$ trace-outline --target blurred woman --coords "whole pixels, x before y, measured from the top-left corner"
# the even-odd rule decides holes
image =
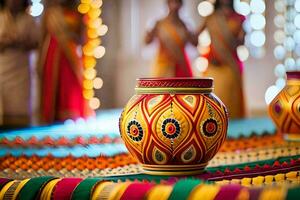
[[[211,40],[210,52],[206,55],[209,61],[208,69],[205,74],[206,76],[213,77],[215,82],[215,93],[226,105],[229,111],[230,118],[241,118],[245,116],[245,110],[243,88],[243,81],[242,77],[243,69],[243,64],[238,57],[236,48],[244,43],[244,32],[242,26],[244,19],[244,17],[235,12],[233,8],[233,0],[217,0],[215,3],[215,12],[205,19],[204,25],[200,29],[199,33],[206,28],[210,34]]]
[[[7,126],[22,126],[30,124],[30,79],[29,56],[31,50],[37,47],[39,38],[38,37],[38,32],[39,32],[33,19],[26,11],[29,3],[25,0],[1,0],[0,3],[0,125]]]
[[[189,31],[184,23],[179,16],[179,11],[181,8],[183,3],[182,0],[167,0],[169,11],[168,15],[164,18],[158,21],[155,26],[151,31],[147,33],[145,40],[147,44],[151,43],[156,37],[159,42],[159,48],[153,71],[153,77],[192,77],[192,71],[190,63],[185,51],[185,45],[189,42],[196,46],[197,44],[197,36]]]
[[[75,1],[65,0],[48,0],[43,20],[43,41],[40,58],[40,65],[42,70],[41,113],[41,120],[45,123],[52,123],[56,121],[62,121],[68,119],[74,119],[86,116],[88,111],[83,95],[82,82],[83,84],[83,69],[81,51],[81,31],[82,21],[81,17],[75,8]]]

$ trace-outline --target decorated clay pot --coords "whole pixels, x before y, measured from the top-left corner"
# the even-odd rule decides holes
[[[287,72],[287,84],[279,94],[272,101],[269,106],[269,113],[271,117],[276,125],[278,129],[283,135],[286,140],[295,141],[300,141],[300,71],[293,71],[291,72]]]
[[[166,79],[137,79],[136,94],[129,101],[125,107],[120,119],[120,128],[121,136],[130,153],[141,163],[145,173],[151,174],[170,175],[196,174],[201,173],[208,163],[218,151],[226,137],[228,124],[227,112],[223,103],[212,93],[213,89],[213,79],[208,78],[202,79],[178,78]]]

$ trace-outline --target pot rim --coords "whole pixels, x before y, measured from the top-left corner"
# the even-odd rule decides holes
[[[300,79],[300,71],[288,71],[286,72],[287,78],[288,79]]]
[[[192,78],[188,77],[188,78],[181,77],[178,77],[174,78],[138,78],[136,87],[139,88],[188,88],[212,88],[213,86],[213,78],[208,77],[202,78]]]
[[[202,77],[204,78],[200,77],[160,77],[156,78],[152,77],[140,77],[142,78],[137,78],[137,80],[156,80],[154,81],[159,80],[205,80],[210,79],[208,80],[213,80],[213,78],[211,77]]]
[[[137,79],[137,84],[135,89],[138,94],[154,94],[175,93],[184,93],[188,94],[195,93],[208,93],[212,92],[213,88],[213,78],[184,78],[178,77],[180,78],[141,78]]]

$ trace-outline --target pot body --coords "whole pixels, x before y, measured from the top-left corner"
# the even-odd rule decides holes
[[[203,171],[207,164],[218,151],[225,139],[227,134],[228,120],[226,108],[222,102],[212,93],[213,83],[213,79],[138,79],[138,83],[136,89],[136,93],[129,101],[125,107],[120,118],[120,132],[125,144],[129,151],[141,164],[146,173],[151,174],[170,175],[196,174]]]
[[[287,84],[279,94],[272,101],[269,106],[269,114],[276,125],[278,130],[282,133],[285,139],[291,141],[300,141],[300,72],[296,71],[291,72],[287,72]]]

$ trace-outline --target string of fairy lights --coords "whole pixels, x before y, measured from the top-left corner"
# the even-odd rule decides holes
[[[105,35],[108,31],[108,27],[104,24],[101,17],[103,1],[101,0],[81,0],[81,1],[78,7],[79,12],[84,15],[84,22],[86,26],[86,34],[87,40],[83,47],[83,60],[84,70],[83,95],[85,99],[89,101],[89,106],[93,109],[98,109],[100,106],[100,100],[95,95],[94,89],[100,89],[103,85],[103,81],[100,77],[96,77],[97,73],[95,68],[97,61],[95,60],[103,57],[105,53],[105,47],[100,44],[102,44],[101,37]]]
[[[94,110],[99,108],[101,104],[99,99],[95,95],[95,89],[100,89],[103,85],[103,80],[99,77],[97,77],[97,72],[95,68],[98,59],[102,58],[105,53],[105,47],[100,44],[102,44],[101,37],[107,33],[108,29],[107,25],[103,24],[102,18],[101,17],[103,1],[101,0],[80,0],[80,3],[77,8],[79,13],[83,14],[84,21],[86,29],[86,42],[83,46],[83,57],[84,73],[83,90],[83,94],[84,98],[88,101],[90,108],[94,109]],[[41,15],[44,9],[44,7],[41,0],[31,0],[30,13],[32,16],[37,17]]]
[[[274,73],[277,79],[274,85],[270,86],[267,90],[265,94],[265,100],[268,105],[286,84],[286,72],[289,71],[300,70],[300,0],[274,0],[274,7],[277,13],[274,19],[274,24],[277,29],[274,33],[274,38],[276,45],[273,52],[275,57],[278,62],[274,69]]]
[[[245,45],[240,45],[237,49],[237,53],[241,61],[246,61],[250,55],[255,58],[262,58],[265,54],[265,44],[266,40],[265,29],[266,22],[265,15],[265,9],[266,7],[265,0],[234,0],[234,8],[236,12],[246,17],[246,19],[243,24],[243,27],[246,33],[245,38]],[[198,49],[200,56],[194,60],[194,67],[200,72],[204,72],[207,68],[209,63],[205,56],[209,53],[210,49],[211,39],[208,31],[204,30],[199,36],[199,44]],[[203,17],[207,17],[214,12],[214,5],[216,0],[203,0],[198,5],[198,11],[199,15]]]

